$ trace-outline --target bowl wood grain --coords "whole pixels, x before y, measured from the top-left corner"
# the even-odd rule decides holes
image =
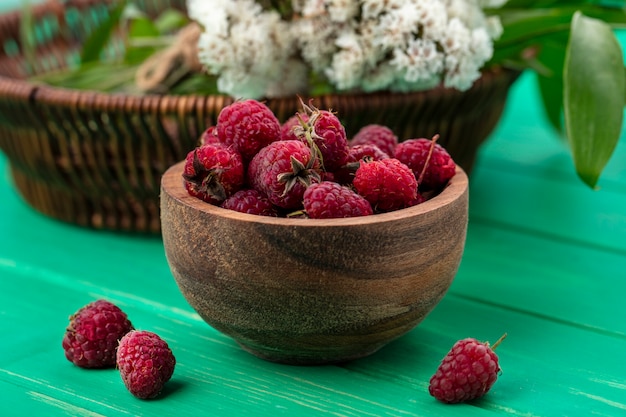
[[[162,179],[161,196],[161,219],[165,252],[173,275],[184,297],[208,324],[233,338],[246,350],[264,359],[291,364],[318,364],[342,362],[370,355],[386,344],[409,331],[422,321],[446,293],[458,269],[464,248],[468,213],[468,178],[460,167],[447,187],[437,196],[417,206],[393,212],[355,218],[320,220],[255,216],[215,207],[188,195],[182,184],[183,164],[179,163],[167,170]]]

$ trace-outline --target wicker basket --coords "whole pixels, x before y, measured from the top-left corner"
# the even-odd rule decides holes
[[[38,31],[37,68],[27,66],[19,40],[20,12],[13,12],[0,16],[0,117],[0,148],[8,158],[15,185],[25,200],[42,213],[70,223],[101,229],[160,233],[159,190],[161,174],[171,165],[180,160],[197,144],[198,137],[208,123],[212,123],[221,109],[234,100],[226,96],[182,96],[156,95],[136,96],[71,90],[38,85],[26,81],[28,76],[62,67],[80,49],[82,40],[108,13],[107,2],[91,0],[69,0],[64,2],[52,1],[38,5],[32,15]],[[478,146],[484,141],[499,120],[509,88],[519,74],[513,71],[495,69],[486,72],[469,91],[463,92],[443,88],[408,94],[349,94],[314,97],[315,106],[336,110],[351,135],[366,123],[380,123],[390,126],[401,139],[441,135],[440,143],[446,146],[456,161],[467,170],[471,169]],[[298,99],[294,97],[266,101],[279,118],[283,121],[298,110]],[[140,6],[151,14],[167,7],[184,8],[185,0],[142,0]]]

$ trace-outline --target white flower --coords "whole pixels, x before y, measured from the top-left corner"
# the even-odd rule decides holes
[[[440,39],[443,35],[446,29],[448,15],[445,4],[441,1],[437,0],[423,0],[417,2],[416,7],[419,14],[419,22],[422,28],[424,38],[435,40]]]
[[[282,78],[287,62],[293,51],[293,43],[288,31],[288,23],[281,20],[277,12],[263,10],[259,4],[251,0],[230,1],[226,0],[188,0],[188,9],[190,17],[200,23],[204,29],[199,40],[199,59],[209,72],[218,76],[217,82],[218,90],[239,98],[259,98],[266,95],[268,87]]]
[[[365,58],[364,53],[359,42],[358,35],[354,32],[350,31],[346,31],[337,38],[336,45],[340,50],[334,54],[330,67],[326,69],[325,74],[332,83],[340,90],[349,90],[358,86],[363,74],[365,65]]]
[[[199,42],[200,59],[208,71],[218,76],[218,86],[223,92],[240,97],[270,97],[305,92],[306,81],[310,72],[324,78],[337,90],[361,90],[366,91],[389,90],[411,91],[433,87],[439,84],[463,90],[469,88],[480,75],[480,71],[493,54],[493,40],[500,36],[502,28],[498,17],[487,17],[482,8],[500,7],[504,0],[292,0],[293,16],[280,17],[276,11],[264,9],[257,2],[250,0],[188,0],[189,15],[205,28]]]
[[[348,22],[358,17],[359,13],[359,2],[350,0],[327,0],[327,7],[329,16],[332,20],[336,22],[343,23]]]
[[[374,68],[369,72],[365,74],[361,83],[361,88],[366,92],[372,92],[390,89],[396,81],[397,69],[393,67],[390,62],[382,62],[381,64]]]
[[[431,84],[434,80],[438,79],[443,67],[443,61],[444,55],[437,51],[437,45],[432,41],[418,38],[411,40],[408,44],[407,48],[403,50],[399,48],[394,50],[394,57],[391,62],[394,65],[404,74],[404,81],[410,84],[419,83],[426,83]]]
[[[458,49],[453,53],[447,55],[445,64],[446,68],[446,74],[444,82],[444,86],[465,90],[472,86],[474,81],[480,77],[480,69],[483,63],[489,59],[493,54],[493,50],[487,32],[484,28],[479,28],[472,31],[467,38],[467,46],[462,49]]]

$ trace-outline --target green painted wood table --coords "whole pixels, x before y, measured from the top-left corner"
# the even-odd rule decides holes
[[[420,326],[372,356],[339,366],[299,367],[269,363],[244,352],[233,341],[205,324],[183,299],[168,268],[161,239],[83,229],[52,220],[35,212],[20,199],[12,184],[5,156],[0,157],[0,416],[279,416],[478,416],[501,415],[526,416],[626,416],[626,139],[622,139],[595,192],[577,180],[564,143],[548,128],[541,114],[532,76],[525,73],[513,89],[501,123],[481,152],[477,166],[471,177],[470,220],[466,248],[460,269],[450,291]],[[117,370],[82,370],[65,359],[60,343],[70,314],[93,299],[108,298],[127,312],[136,327],[156,332],[168,341],[178,361],[174,376],[159,399],[144,402],[129,395]],[[503,372],[490,393],[478,402],[452,406],[438,403],[427,393],[428,379],[455,340],[468,337],[494,341],[506,331],[509,336],[498,349]]]

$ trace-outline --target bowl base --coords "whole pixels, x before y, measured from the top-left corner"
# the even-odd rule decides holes
[[[302,366],[335,365],[349,362],[369,356],[375,353],[383,347],[379,346],[358,352],[342,352],[312,351],[308,353],[300,351],[296,353],[260,347],[253,347],[237,340],[237,342],[241,348],[254,356],[269,362],[278,363],[287,365]]]

